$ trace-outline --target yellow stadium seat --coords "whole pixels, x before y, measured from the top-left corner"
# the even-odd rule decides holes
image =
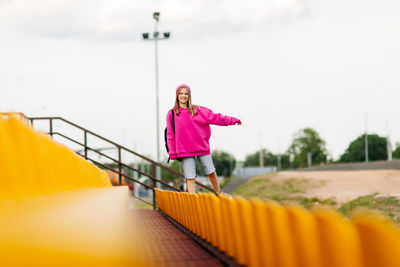
[[[313,212],[316,220],[320,242],[321,256],[324,267],[339,267],[344,266],[359,267],[364,266],[362,259],[360,239],[355,227],[350,221],[344,218],[334,211],[323,209],[314,209]]]
[[[352,217],[357,230],[360,235],[363,259],[364,259],[365,267],[373,267],[377,266],[382,267],[387,267],[400,266],[400,233],[398,228],[394,226],[392,222],[388,219],[379,214],[364,211],[354,213]]]
[[[267,211],[267,204],[259,200],[254,199],[249,202],[252,208],[252,216],[254,219],[254,226],[256,234],[256,239],[254,240],[255,246],[257,250],[257,257],[254,261],[255,266],[266,267],[272,267],[277,266],[275,263],[275,249],[272,237],[272,233],[273,229],[271,227],[269,218],[269,214]]]
[[[294,245],[292,237],[290,233],[290,228],[288,215],[286,209],[278,204],[274,202],[268,202],[267,205],[267,209],[269,224],[271,228],[271,236],[273,241],[275,266],[295,267],[296,266]]]
[[[232,224],[233,236],[233,244],[235,248],[235,252],[234,257],[239,264],[245,264],[245,241],[243,236],[244,234],[243,229],[241,229],[240,218],[241,214],[239,213],[238,204],[238,200],[236,199],[231,199],[228,203],[228,209],[230,216],[230,223]]]
[[[252,207],[249,201],[242,199],[238,199],[237,202],[238,205],[241,229],[243,229],[244,249],[245,255],[244,264],[247,266],[261,266],[261,262],[259,260],[260,248],[255,241],[257,238],[256,226],[255,219]]]
[[[288,216],[291,233],[296,254],[296,259],[298,266],[317,267],[323,267],[322,263],[320,246],[320,242],[318,234],[317,225],[314,216],[310,212],[299,206],[288,206],[287,209]]]

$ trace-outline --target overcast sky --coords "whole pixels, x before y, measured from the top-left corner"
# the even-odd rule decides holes
[[[161,12],[159,30],[171,32],[171,38],[159,42],[160,114],[160,138],[163,138],[166,112],[173,106],[176,84],[185,83],[191,84],[193,102],[223,114],[238,117],[244,122],[242,126],[212,127],[211,147],[231,152],[239,160],[259,149],[260,145],[275,153],[286,151],[295,132],[304,127],[313,127],[326,142],[328,150],[335,160],[344,152],[349,143],[365,131],[365,118],[368,111],[368,132],[390,137],[392,143],[400,142],[399,104],[400,94],[400,2],[393,0],[376,1],[368,0],[250,0],[244,1],[156,0],[0,0],[0,111],[20,111],[29,116],[60,116],[154,158],[156,150],[154,42],[141,40],[141,33],[154,31],[153,11]],[[166,156],[162,139],[161,152]]]

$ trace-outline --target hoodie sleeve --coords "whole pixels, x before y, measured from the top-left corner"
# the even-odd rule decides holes
[[[225,116],[220,113],[215,113],[211,110],[206,108],[208,123],[211,124],[215,125],[224,126],[232,125],[236,124],[240,122],[240,120],[234,117],[226,116]]]
[[[166,120],[167,130],[167,142],[169,150],[169,157],[172,159],[177,159],[176,152],[175,135],[173,130],[172,121],[172,111],[168,112]]]

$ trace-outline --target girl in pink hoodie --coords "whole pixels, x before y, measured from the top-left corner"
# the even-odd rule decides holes
[[[220,193],[220,190],[214,165],[210,153],[209,139],[211,135],[210,124],[223,126],[234,125],[236,124],[241,125],[241,121],[234,117],[224,116],[219,113],[215,113],[206,107],[192,105],[190,87],[185,84],[181,84],[176,89],[175,105],[167,115],[167,142],[169,150],[169,157],[172,159],[179,159],[182,163],[183,172],[187,182],[188,193],[195,193],[195,186],[196,170],[195,157],[197,157],[210,180],[216,193]],[[175,129],[173,129],[172,120],[172,116],[174,116],[174,121]]]

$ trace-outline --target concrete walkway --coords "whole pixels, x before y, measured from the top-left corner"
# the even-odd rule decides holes
[[[137,219],[135,226],[140,229],[141,235],[139,242],[138,251],[141,256],[141,261],[147,266],[205,266],[209,267],[218,266],[223,266],[218,260],[203,249],[189,237],[165,219],[159,212],[152,210],[135,210],[134,212]]]
[[[228,193],[228,194],[232,194],[236,189],[237,188],[248,181],[251,178],[235,178],[223,187],[222,191]]]

